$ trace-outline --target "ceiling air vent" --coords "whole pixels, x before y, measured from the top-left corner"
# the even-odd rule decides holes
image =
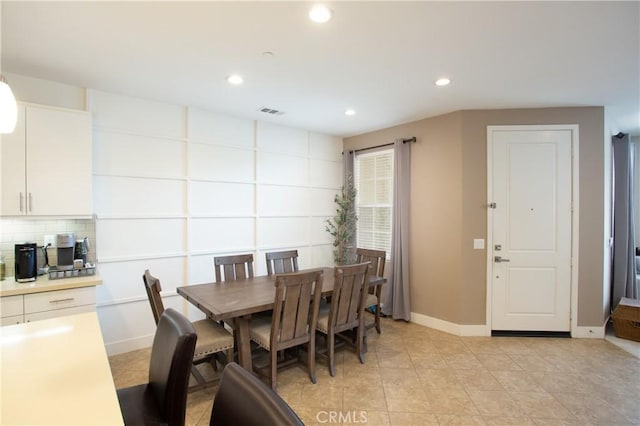
[[[272,115],[283,115],[284,113],[284,112],[274,109],[266,107],[263,107],[258,110],[261,112]]]

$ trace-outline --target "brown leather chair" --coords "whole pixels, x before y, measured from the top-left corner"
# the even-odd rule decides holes
[[[267,269],[267,275],[271,276],[272,274],[283,273],[296,272],[299,270],[298,265],[298,250],[288,250],[290,251],[272,252],[265,253]]]
[[[280,425],[285,426],[305,425],[298,416],[280,396],[252,374],[235,363],[230,363],[225,368],[214,400],[210,422],[210,426],[234,426],[238,425],[247,426]]]
[[[217,383],[217,378],[207,382],[195,366],[208,361],[216,371],[217,370],[216,359],[220,359],[221,365],[233,360],[234,339],[232,335],[221,325],[214,321],[207,319],[192,322],[197,334],[198,338],[193,359],[192,373],[198,383],[198,386],[193,386],[191,390]],[[161,296],[161,285],[159,279],[151,275],[148,269],[144,272],[143,279],[147,294],[156,323],[165,309],[163,303]],[[221,353],[225,353],[226,357],[218,357]]]
[[[335,340],[337,336],[342,337],[341,333],[348,330],[355,330],[355,347],[361,363],[365,363],[365,343],[364,304],[366,297],[370,271],[370,262],[336,267],[334,271],[335,275],[334,284],[330,305],[324,304],[320,307],[317,324],[317,330],[326,335],[327,345],[326,354],[328,358],[329,369],[331,376],[335,376]],[[344,338],[347,343],[354,340]]]
[[[154,338],[151,353],[148,383],[131,387],[118,389],[117,394],[125,425],[154,425],[165,424],[173,426],[185,425],[185,417],[189,379],[197,337],[195,329],[189,320],[177,311],[170,308],[164,311],[160,317]]]
[[[272,389],[276,389],[277,368],[298,361],[297,357],[278,362],[277,352],[305,344],[308,344],[307,365],[311,382],[316,384],[315,365],[315,331],[323,280],[322,269],[313,271],[278,274],[275,279],[275,291],[274,306],[272,315],[252,318],[249,328],[251,340],[270,352],[270,362],[267,368],[268,376]],[[262,368],[256,367],[256,372],[263,373]]]
[[[386,251],[357,248],[356,251],[356,263],[371,262],[372,268],[371,275],[375,276],[384,277],[384,273],[386,258]],[[366,324],[366,330],[375,327],[378,334],[381,333],[380,319],[381,313],[381,308],[380,304],[381,300],[381,296],[382,284],[380,284],[369,288],[368,294],[365,302],[365,308],[373,307],[374,311],[374,322]]]

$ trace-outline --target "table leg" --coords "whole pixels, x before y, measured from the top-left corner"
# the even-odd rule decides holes
[[[237,334],[236,339],[238,347],[237,349],[239,361],[239,364],[248,371],[252,371],[251,346],[249,331],[249,325],[250,315],[240,316],[235,318],[235,331]]]

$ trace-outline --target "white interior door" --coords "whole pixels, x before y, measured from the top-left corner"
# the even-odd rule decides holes
[[[488,134],[489,161],[491,166],[489,194],[494,204],[489,214],[489,232],[491,245],[488,249],[491,286],[491,330],[549,331],[569,331],[571,306],[572,164],[572,130],[503,130],[498,127],[490,127]]]

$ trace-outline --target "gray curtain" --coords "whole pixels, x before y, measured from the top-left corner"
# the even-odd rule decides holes
[[[354,151],[347,151],[343,153],[343,185],[347,186],[348,181],[348,177],[351,176],[352,182],[354,177]],[[355,262],[356,256],[356,252],[357,234],[354,232],[349,242],[348,257],[348,263]]]
[[[347,176],[351,175],[353,178],[354,168],[354,151],[347,151],[343,153],[343,184],[346,185],[347,183]]]
[[[393,194],[391,256],[389,276],[389,284],[384,286],[385,290],[382,299],[383,306],[382,311],[385,315],[389,315],[393,318],[409,321],[411,312],[410,299],[409,264],[409,238],[410,178],[410,143],[404,143],[402,139],[397,139],[394,144],[394,187]]]
[[[614,240],[613,257],[612,292],[612,310],[617,305],[622,297],[637,299],[639,295],[635,267],[635,245],[634,210],[633,199],[634,195],[633,148],[629,140],[629,135],[620,133],[613,137],[614,175],[614,204],[613,208],[614,230],[613,234]]]

